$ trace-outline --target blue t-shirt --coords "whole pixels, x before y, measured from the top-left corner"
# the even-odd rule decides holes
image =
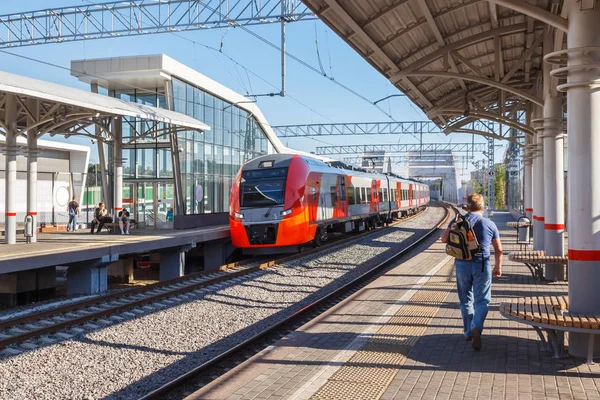
[[[465,216],[472,226],[480,246],[484,249],[483,255],[486,259],[490,257],[490,247],[493,239],[499,238],[499,232],[497,227],[494,222],[487,218],[483,218],[480,213],[467,213]],[[449,226],[454,222],[452,221]],[[474,259],[480,258],[479,256]]]

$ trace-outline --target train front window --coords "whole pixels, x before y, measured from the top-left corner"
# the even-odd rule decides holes
[[[277,205],[281,205],[284,203],[285,187],[288,169],[286,168],[269,168],[267,169],[243,171],[240,186],[240,207],[261,207]]]

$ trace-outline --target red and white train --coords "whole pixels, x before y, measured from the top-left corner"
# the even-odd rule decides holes
[[[312,242],[316,246],[334,232],[362,231],[412,213],[426,206],[430,201],[429,186],[420,182],[387,175],[335,168],[311,157],[289,154],[271,154],[254,159],[246,163],[238,172],[231,191],[230,202],[230,225],[233,244],[248,254],[259,254],[298,251],[302,245]]]

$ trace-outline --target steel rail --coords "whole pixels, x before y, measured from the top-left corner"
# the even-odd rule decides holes
[[[360,239],[375,233],[381,230],[375,229],[329,242],[319,247],[277,259],[261,263],[257,266],[249,267],[234,271],[234,269],[253,263],[252,259],[224,265],[215,270],[201,272],[133,289],[111,293],[106,295],[64,306],[0,322],[0,329],[20,328],[25,324],[34,325],[41,320],[75,312],[83,312],[84,315],[73,317],[66,317],[64,321],[59,321],[51,325],[42,326],[38,329],[32,329],[0,339],[0,350],[12,344],[19,343],[42,335],[49,334],[93,320],[115,314],[180,295],[222,282],[262,270],[293,260],[320,252],[336,246]],[[129,297],[146,294],[150,292],[186,282],[190,284],[138,299],[128,300]],[[422,211],[394,222],[391,226],[406,222],[420,215]],[[198,282],[191,282],[197,279],[220,273],[220,275]],[[97,311],[90,311],[89,307],[103,307]],[[120,304],[106,307],[107,303],[115,302]]]
[[[289,323],[296,319],[300,318],[324,303],[349,290],[384,269],[392,263],[406,254],[420,244],[429,237],[442,226],[443,226],[450,216],[450,208],[458,213],[458,211],[454,206],[447,204],[443,204],[446,210],[445,215],[438,224],[414,242],[410,244],[399,252],[389,257],[372,268],[344,285],[328,293],[285,318],[269,327],[268,327],[235,346],[205,362],[199,366],[179,376],[166,384],[143,396],[138,400],[151,400],[164,398],[165,394],[173,390],[189,379],[206,371],[217,363],[238,352],[284,325]]]

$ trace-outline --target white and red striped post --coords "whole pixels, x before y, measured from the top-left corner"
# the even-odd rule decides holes
[[[5,98],[5,119],[6,127],[5,160],[5,244],[16,244],[16,191],[17,169],[17,117],[17,101],[15,95],[7,94]]]
[[[567,50],[553,54],[553,58],[560,59],[567,55],[567,83],[557,86],[560,91],[567,91],[568,114],[567,118],[568,146],[568,171],[569,175],[568,198],[569,233],[569,312],[576,313],[598,315],[600,311],[600,159],[600,78],[600,6],[594,2],[582,2],[574,0],[568,0],[568,19]],[[581,333],[571,333],[569,337],[569,353],[574,356],[585,357],[588,351],[589,335]],[[600,340],[596,340],[595,353],[600,354]]]
[[[122,140],[122,121],[121,117],[114,118],[113,127],[113,136],[114,140],[113,147],[113,153],[114,183],[114,209],[113,220],[117,222],[118,213],[122,210],[123,178]]]
[[[545,250],[544,237],[544,187],[543,170],[544,166],[543,155],[543,137],[542,139],[543,126],[541,126],[543,112],[540,106],[534,106],[534,114],[535,118],[532,121],[535,127],[536,133],[535,141],[536,145],[534,154],[532,180],[535,194],[533,201],[534,205],[533,209],[533,222],[534,244],[534,250]]]

